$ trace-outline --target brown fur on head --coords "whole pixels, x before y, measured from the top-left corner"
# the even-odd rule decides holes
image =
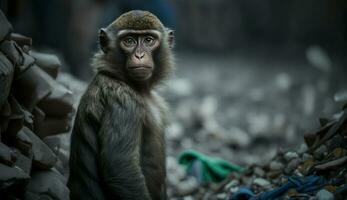
[[[141,30],[148,29],[154,29],[159,31],[163,31],[164,27],[160,20],[154,15],[148,11],[134,10],[123,14],[114,21],[110,26],[117,28],[120,30],[125,29]]]
[[[123,81],[137,89],[150,89],[166,78],[172,70],[173,66],[172,45],[173,47],[173,32],[164,26],[156,16],[147,11],[134,10],[126,13],[120,16],[106,28],[99,31],[99,41],[101,50],[96,53],[93,59],[92,65],[98,72],[110,75],[119,80]],[[125,51],[121,44],[127,36],[131,37],[134,36],[138,40],[137,46],[127,51]],[[140,69],[136,72],[146,71],[150,76],[143,80],[138,80],[131,76],[133,67],[128,65],[135,65]],[[145,38],[152,34],[156,36],[156,40],[159,44],[152,50],[149,49],[140,38]],[[142,60],[135,60],[138,64],[133,64],[135,52],[144,53],[148,61],[144,65],[149,62],[148,66],[142,66]]]

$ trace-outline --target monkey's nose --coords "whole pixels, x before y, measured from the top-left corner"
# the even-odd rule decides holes
[[[135,57],[140,60],[144,57],[145,53],[143,52],[139,53],[135,53]]]

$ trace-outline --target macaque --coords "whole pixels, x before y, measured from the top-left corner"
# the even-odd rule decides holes
[[[146,11],[135,10],[123,14],[107,27],[100,29],[99,34],[100,49],[94,56],[92,65],[97,72],[80,101],[71,138],[70,174],[68,184],[70,191],[70,199],[75,200],[86,200],[91,199],[96,200],[111,199],[130,200],[134,199],[143,200],[151,199],[156,200],[166,199],[166,176],[164,131],[168,120],[168,111],[167,104],[154,90],[158,85],[167,79],[173,68],[173,58],[172,51],[174,35],[173,31],[165,27],[155,15]]]

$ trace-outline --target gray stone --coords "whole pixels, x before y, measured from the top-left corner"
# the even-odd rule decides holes
[[[25,200],[54,200],[51,196],[44,194],[39,194],[28,191],[26,191],[24,197]]]
[[[22,52],[19,46],[13,41],[4,40],[0,45],[0,49],[12,63],[15,66],[22,65],[23,63],[23,57]]]
[[[288,163],[286,168],[285,169],[285,173],[289,174],[295,170],[301,162],[302,161],[298,158],[294,159],[293,159]]]
[[[62,141],[61,140],[60,135],[55,135],[51,136],[48,136],[43,139],[43,142],[56,154],[58,153],[61,146]]]
[[[306,153],[304,153],[302,157],[302,159],[304,162],[308,160],[312,160],[313,158],[314,157],[310,154]]]
[[[53,199],[60,200],[65,200],[69,199],[69,191],[65,184],[61,181],[62,177],[62,175],[51,170],[47,170],[49,171],[42,171],[36,172],[32,174],[32,178],[29,184],[28,185],[28,191],[35,194],[42,195],[44,194],[47,195]]]
[[[87,84],[87,83],[82,81],[78,79],[72,75],[67,73],[62,72],[61,74],[60,72],[56,80],[63,85],[73,92],[74,103],[74,107],[77,108],[79,100],[86,89],[88,85]]]
[[[26,127],[24,127],[23,130],[29,138],[30,138],[32,142],[33,158],[33,165],[38,168],[43,169],[48,169],[54,166],[56,162],[57,159],[56,156],[48,146],[39,138],[29,129]]]
[[[324,72],[328,72],[331,71],[332,66],[332,62],[331,58],[324,49],[317,45],[313,45],[309,47],[308,47],[306,51],[306,55],[307,59],[312,66]]]
[[[167,156],[166,160],[167,166],[167,177],[169,182],[175,185],[178,185],[181,180],[186,176],[186,172],[184,168],[180,165],[178,164],[177,159],[171,156]]]
[[[314,158],[317,159],[321,159],[323,158],[326,153],[327,155],[328,149],[325,145],[322,145],[316,149],[313,154]]]
[[[10,166],[14,163],[13,162],[11,159],[11,149],[1,142],[0,143],[0,162],[5,164],[9,166]]]
[[[12,64],[1,51],[0,53],[0,92],[1,90],[0,97],[0,108],[3,106],[6,101],[8,97],[11,87],[14,74],[14,67]],[[1,19],[1,10],[0,12],[0,21]]]
[[[64,117],[46,117],[42,123],[38,124],[38,125],[39,126],[35,127],[35,131],[36,135],[40,137],[42,139],[48,136],[51,136],[59,134],[64,133],[70,130],[72,126],[72,115],[68,115]]]
[[[33,121],[34,131],[35,132],[37,131],[37,127],[39,127],[43,122],[46,117],[46,115],[41,109],[36,106],[35,106],[32,113],[33,117]]]
[[[244,131],[238,127],[232,127],[226,134],[226,143],[230,145],[239,147],[244,148],[250,145],[251,141],[251,138],[249,134],[248,134]]]
[[[17,100],[31,113],[33,109],[38,102],[51,93],[53,85],[55,85],[57,82],[45,72],[35,64],[30,67],[22,73],[17,77],[13,85],[13,93]],[[25,90],[21,89],[25,87]]]
[[[253,184],[257,185],[264,188],[269,188],[271,187],[271,183],[267,180],[262,178],[256,178],[255,180],[254,178]]]
[[[178,96],[182,97],[189,96],[192,92],[194,88],[193,87],[192,83],[187,79],[179,78],[181,79],[176,79],[170,80],[170,81],[168,85],[169,86],[168,89],[173,93]]]
[[[334,195],[330,192],[324,189],[323,189],[319,191],[318,191],[316,195],[317,199],[318,200],[334,200]]]
[[[228,190],[231,189],[231,188],[236,186],[240,184],[238,180],[232,180],[224,187]]]
[[[182,137],[184,133],[183,131],[184,131],[183,127],[180,123],[174,122],[170,124],[166,130],[166,135],[168,139],[173,140],[180,140]]]
[[[305,153],[308,149],[307,145],[304,143],[302,144],[301,144],[297,152],[300,154],[301,154]]]
[[[29,155],[28,157],[24,155],[17,150],[14,150],[14,153],[16,157],[16,160],[14,164],[17,168],[18,167],[24,171],[25,173],[30,174],[32,166],[32,155]]]
[[[17,133],[22,129],[24,122],[24,111],[20,104],[17,101],[13,96],[9,96],[8,101],[9,102],[11,111],[11,115],[8,117],[9,121],[5,134],[0,135],[2,136],[1,140],[5,142],[14,143],[15,143]]]
[[[30,138],[25,132],[22,127],[22,129],[17,133],[16,144],[16,148],[18,148],[23,154],[28,155],[31,153],[32,147],[32,142]]]
[[[297,153],[296,152],[292,152],[288,151],[290,152],[285,153],[284,157],[286,161],[290,161],[291,160],[299,157]]]
[[[185,195],[190,194],[197,190],[199,186],[199,184],[195,177],[189,176],[187,179],[179,183],[181,184],[177,185],[177,194],[180,195],[187,196]]]
[[[27,46],[32,46],[32,39],[29,37],[27,37],[17,33],[11,33],[10,36],[10,40],[11,40],[15,41],[18,45],[22,47]]]
[[[193,200],[195,199],[191,196],[185,196],[184,195],[183,200]]]
[[[30,67],[34,65],[35,61],[35,59],[33,57],[26,53],[21,49],[18,50],[21,50],[21,53],[23,57],[23,60],[21,65],[20,65],[15,66],[18,67],[15,69],[18,69],[18,74],[22,73],[23,72],[29,68]]]
[[[57,56],[52,54],[41,53],[33,51],[30,51],[29,54],[35,58],[36,58],[36,64],[47,73],[55,79],[56,78],[57,78],[59,70],[61,66],[61,63]]]
[[[265,171],[259,167],[255,167],[253,171],[255,175],[262,177],[265,175]]]
[[[225,193],[220,193],[216,195],[217,199],[221,200],[225,200],[227,198],[227,194]]]
[[[0,117],[2,117],[2,120],[0,121],[5,121],[6,118],[7,120],[10,116],[12,111],[11,112],[11,107],[8,101],[5,101],[5,104],[1,106],[3,107],[1,108],[0,109]],[[6,129],[1,130],[3,131]]]
[[[0,163],[0,189],[5,190],[5,189],[15,185],[18,187],[18,185],[24,186],[28,181],[30,177],[29,174],[25,173],[23,170],[18,167],[10,167]]]
[[[273,161],[271,162],[269,168],[270,166],[270,170],[275,171],[281,170],[285,167],[284,166],[282,163],[275,161]]]

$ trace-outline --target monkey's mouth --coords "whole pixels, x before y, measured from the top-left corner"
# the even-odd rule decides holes
[[[128,70],[130,75],[133,79],[141,81],[146,80],[150,78],[152,74],[152,69],[151,67],[143,66],[133,66],[135,67],[130,67]]]

